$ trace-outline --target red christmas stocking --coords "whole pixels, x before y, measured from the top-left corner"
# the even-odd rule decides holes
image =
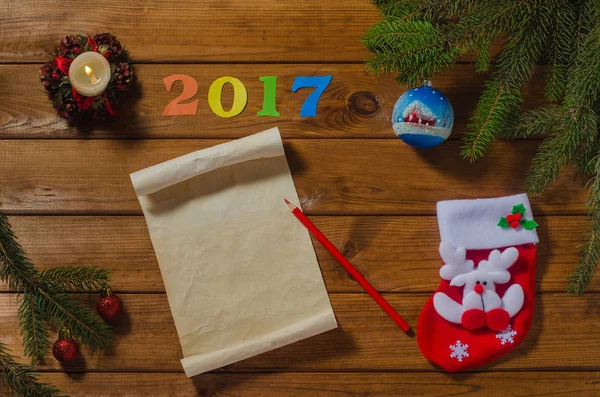
[[[419,348],[426,358],[449,372],[454,372],[473,368],[494,360],[516,347],[525,337],[530,327],[534,308],[536,249],[538,238],[529,202],[526,194],[489,199],[441,201],[437,205],[438,224],[441,238],[440,253],[444,263],[440,270],[441,284],[426,304],[419,318],[417,335]]]

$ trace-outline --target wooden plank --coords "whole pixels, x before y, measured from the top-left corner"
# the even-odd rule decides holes
[[[194,0],[166,1],[138,4],[128,4],[115,0],[104,1],[100,10],[97,3],[90,0],[62,2],[59,8],[55,2],[25,0],[4,3],[0,17],[0,62],[41,62],[52,56],[59,40],[64,34],[110,32],[118,36],[131,52],[132,57],[138,62],[147,62],[264,61],[362,61],[368,54],[360,40],[369,27],[380,19],[378,10],[372,3],[359,0],[325,2],[314,0],[287,2],[268,0],[257,2],[234,0],[225,2],[213,0],[199,2]]]
[[[538,145],[536,141],[495,143],[485,158],[472,165],[460,157],[460,142],[452,141],[431,151],[416,151],[398,140],[291,140],[285,141],[286,154],[304,210],[310,214],[373,214],[434,214],[437,200],[507,195],[521,192],[526,170]],[[222,142],[217,140],[6,140],[0,142],[0,184],[4,187],[0,192],[0,210],[13,214],[67,213],[72,214],[140,214],[140,208],[129,178],[130,173],[163,161]],[[575,178],[575,170],[568,168],[544,196],[533,200],[535,214],[583,214],[586,191]]]
[[[342,373],[298,373],[204,374],[188,380],[183,374],[163,373],[96,373],[80,374],[48,373],[42,374],[41,380],[53,383],[71,396],[95,396],[101,393],[103,397],[163,397],[171,396],[183,397],[202,396],[225,397],[262,397],[266,396],[279,397],[331,397],[354,396],[385,397],[411,396],[430,397],[456,396],[471,397],[484,395],[488,397],[524,397],[570,395],[568,396],[592,397],[600,394],[600,372],[538,372],[454,374],[432,373]]]
[[[110,269],[112,273],[112,288],[120,292],[164,292],[164,287],[144,219],[140,216],[11,216],[10,221],[20,242],[38,268],[43,269],[64,265],[97,266]],[[432,292],[439,283],[437,273],[441,262],[437,250],[439,239],[436,218],[432,216],[365,217],[361,216],[310,217],[317,225],[369,280],[379,290],[385,292]],[[584,216],[542,216],[537,218],[541,240],[538,249],[538,291],[563,293],[566,288],[566,278],[577,262],[577,247],[583,242]],[[328,290],[334,293],[363,291],[316,240],[314,244]],[[596,277],[588,289],[588,293],[600,291],[600,277]],[[8,290],[6,285],[0,284],[0,291]]]
[[[38,65],[0,65],[0,76],[7,76],[0,88],[0,138],[197,138],[238,138],[269,127],[279,126],[284,138],[385,138],[396,139],[391,126],[392,109],[397,99],[406,88],[395,83],[393,75],[376,76],[367,73],[363,65],[135,65],[138,84],[122,102],[122,116],[110,123],[96,123],[92,131],[81,132],[58,116],[36,82],[31,77],[37,75]],[[435,87],[445,93],[454,105],[455,121],[453,137],[459,138],[466,129],[466,125],[487,76],[475,74],[473,65],[460,64],[435,79]],[[235,76],[243,82],[248,92],[248,107],[238,116],[227,119],[216,116],[208,106],[207,91],[213,80],[224,75]],[[199,82],[199,90],[195,98],[199,99],[197,114],[190,116],[163,117],[162,113],[166,105],[180,94],[181,86],[178,81],[170,94],[164,87],[162,78],[175,73],[191,75]],[[317,117],[299,118],[300,108],[311,89],[291,93],[294,77],[303,75],[333,75],[333,80],[320,99]],[[259,76],[278,75],[277,107],[282,117],[259,117],[255,114],[263,108],[263,83],[259,81]],[[524,91],[526,108],[543,105],[543,79],[544,68],[540,68],[531,85]],[[232,89],[223,92],[223,104],[231,103]]]
[[[364,294],[334,294],[330,297],[340,328],[252,358],[226,367],[225,371],[262,371],[285,372],[302,370],[311,371],[364,371],[377,370],[394,371],[417,370],[436,370],[420,353],[415,338],[405,335],[387,316],[370,297]],[[519,348],[480,370],[527,370],[540,369],[565,370],[600,370],[600,301],[595,293],[579,298],[570,298],[562,294],[539,294],[537,298],[533,324],[528,336]],[[80,371],[181,371],[181,352],[166,297],[162,294],[144,295],[121,295],[127,314],[117,325],[116,333],[118,338],[110,354],[85,352],[82,360],[67,370]],[[0,293],[0,339],[18,354],[23,353],[18,329],[16,295]],[[429,294],[389,294],[385,296],[410,324],[416,325],[419,314]],[[62,368],[53,358],[49,358],[43,369],[58,369]]]

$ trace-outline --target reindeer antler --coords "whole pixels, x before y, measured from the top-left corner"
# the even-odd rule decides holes
[[[474,267],[474,261],[466,259],[466,250],[463,248],[456,248],[450,243],[443,240],[440,244],[439,249],[440,255],[444,261],[445,264],[440,268],[440,278],[447,280],[452,280],[455,276],[468,273],[472,271]]]
[[[490,253],[487,261],[481,261],[478,266],[483,270],[490,272],[495,271],[505,271],[514,264],[517,260],[519,255],[518,251],[514,246],[509,248],[505,249],[501,254],[499,250],[494,250]]]

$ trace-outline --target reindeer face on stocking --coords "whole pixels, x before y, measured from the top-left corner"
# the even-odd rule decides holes
[[[505,249],[502,253],[498,250],[491,251],[487,260],[481,260],[474,270],[474,261],[466,259],[466,250],[462,248],[455,249],[450,242],[441,242],[440,247],[440,254],[445,263],[440,270],[441,278],[450,281],[450,286],[463,287],[463,298],[461,303],[456,302],[443,292],[436,293],[433,300],[434,306],[439,315],[445,319],[454,323],[460,324],[468,329],[477,329],[486,325],[492,330],[501,331],[507,328],[510,320],[523,306],[524,295],[522,287],[518,284],[511,285],[501,298],[496,291],[496,284],[504,284],[509,282],[511,276],[507,269],[517,261],[519,254],[517,249],[513,247]]]
[[[532,318],[535,279],[535,245],[538,241],[531,212],[527,196],[525,194],[491,199],[445,201],[438,203],[438,221],[442,241],[439,250],[443,263],[440,269],[441,284],[425,306],[419,320],[417,336],[420,348],[426,358],[451,372],[472,368],[497,358],[516,346],[528,332]],[[514,215],[517,211],[520,215],[516,224],[506,222],[506,215],[512,209]]]

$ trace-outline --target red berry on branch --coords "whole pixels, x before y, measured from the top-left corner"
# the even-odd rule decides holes
[[[507,215],[506,219],[509,224],[513,222],[515,219],[514,215],[512,214],[508,214],[510,215]]]
[[[81,51],[80,47],[76,46],[75,45],[72,49],[72,52],[76,54],[80,54],[81,52]]]
[[[113,294],[110,287],[106,286],[100,293],[101,297],[97,300],[97,310],[100,316],[106,321],[112,321],[116,319],[120,313],[122,309],[122,302],[118,296]]]
[[[54,357],[61,362],[69,362],[74,361],[78,357],[79,353],[79,346],[76,340],[71,337],[71,331],[67,328],[63,328],[59,333],[59,337],[54,344],[52,349]]]
[[[513,228],[517,228],[519,226],[519,222],[515,221],[514,221],[510,223],[510,227]]]
[[[59,74],[55,72],[56,73],[52,73],[52,79],[54,80],[58,80],[60,76],[59,75]]]
[[[104,58],[108,60],[111,54],[110,55],[110,51],[107,51],[103,54],[101,54],[105,57]]]
[[[514,215],[514,220],[519,221],[523,218],[522,217],[521,213],[517,213],[515,214]]]

